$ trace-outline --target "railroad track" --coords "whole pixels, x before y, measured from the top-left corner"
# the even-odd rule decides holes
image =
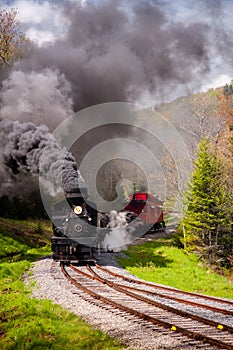
[[[167,305],[163,302],[152,299],[159,293],[152,291],[154,284],[131,279],[115,273],[98,265],[94,267],[87,266],[85,270],[71,265],[68,267],[69,273],[65,266],[61,265],[64,274],[72,284],[88,295],[97,300],[112,307],[134,316],[151,324],[165,328],[194,340],[196,346],[197,341],[200,349],[202,343],[208,344],[214,348],[229,349],[233,350],[233,327],[205,318],[194,313],[181,310],[178,303],[175,307]],[[211,307],[211,312],[224,314],[225,317],[232,316],[232,309],[228,310],[220,307]],[[202,303],[195,302],[191,301],[191,306],[204,308]],[[148,290],[135,287],[135,284],[140,284],[146,286]],[[175,297],[177,304],[181,298]],[[227,302],[223,305],[233,306],[233,302],[228,305]],[[123,280],[125,284],[119,283],[118,280]],[[163,287],[171,292],[172,288]],[[217,301],[220,305],[220,299],[214,297]],[[163,298],[168,299],[168,294]],[[187,305],[188,300],[184,301]],[[174,291],[179,292],[175,288]],[[187,294],[191,297],[191,293]],[[161,298],[161,292],[159,297]]]
[[[153,283],[131,278],[115,273],[109,269],[103,267],[97,264],[96,263],[96,268],[101,271],[106,275],[112,276],[114,281],[122,280],[129,283],[123,286],[126,288],[133,289],[133,290],[155,296],[165,299],[172,300],[184,304],[191,306],[208,310],[218,313],[228,315],[232,322],[233,310],[233,301],[223,299],[215,297],[194,293],[179,290],[175,288],[163,286]],[[132,287],[132,285],[136,285],[143,286],[145,289],[137,289],[136,287]],[[212,305],[208,304],[212,302]]]

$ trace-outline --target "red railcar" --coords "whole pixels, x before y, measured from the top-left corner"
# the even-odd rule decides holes
[[[151,229],[158,230],[161,228],[165,228],[165,225],[163,211],[163,202],[154,196],[148,193],[144,192],[138,192],[130,195],[130,201],[124,209],[124,211],[129,211],[140,217],[141,220],[147,225],[151,227]]]

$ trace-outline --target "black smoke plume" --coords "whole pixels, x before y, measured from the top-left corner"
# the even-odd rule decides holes
[[[211,65],[219,52],[215,38],[218,31],[211,21],[203,20],[204,16],[199,20],[191,21],[187,23],[181,22],[166,13],[166,6],[160,1],[125,1],[100,1],[96,4],[89,2],[83,6],[78,3],[66,1],[64,5],[64,15],[70,23],[65,37],[48,46],[34,49],[30,56],[22,61],[16,68],[27,74],[34,72],[40,72],[46,69],[61,73],[69,83],[71,88],[69,93],[73,101],[75,112],[85,107],[106,102],[128,101],[132,102],[139,101],[143,103],[148,98],[154,99],[154,104],[171,99],[191,91],[203,82],[203,78],[210,73]],[[205,7],[202,11],[208,13]]]
[[[1,148],[1,154],[4,165],[11,169],[14,174],[21,174],[30,172],[33,175],[40,174],[44,180],[51,184],[49,188],[55,191],[61,189],[67,193],[72,192],[79,192],[80,188],[85,188],[85,184],[83,179],[77,169],[77,165],[73,156],[63,148],[58,145],[54,137],[49,133],[48,129],[45,125],[37,126],[30,122],[25,123],[21,123],[17,121],[4,121],[6,120],[0,122]]]

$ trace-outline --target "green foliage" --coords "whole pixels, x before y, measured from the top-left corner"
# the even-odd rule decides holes
[[[25,234],[23,238],[23,232],[20,232],[21,228],[28,228],[30,223],[14,221],[14,227],[17,233],[11,231],[11,220],[0,220],[0,225],[5,225],[4,230],[0,227],[0,274],[1,278],[0,289],[0,318],[1,322],[0,329],[0,348],[5,350],[22,349],[52,349],[57,350],[76,349],[105,350],[120,349],[124,348],[119,343],[100,331],[94,330],[81,319],[70,313],[64,310],[60,307],[47,300],[39,301],[40,300],[30,298],[30,290],[22,281],[21,275],[31,266],[31,262],[45,255],[50,253],[50,244],[44,245],[48,237],[42,233],[46,231],[45,223],[40,222],[40,227],[43,228],[42,232],[33,235],[33,240]],[[38,228],[38,222],[31,222],[31,226],[34,231]]]
[[[233,95],[233,85],[231,81],[231,84],[228,85],[227,83],[224,87],[224,95]]]
[[[226,265],[228,262],[227,258],[232,249],[231,214],[228,207],[226,206],[227,200],[227,195],[221,181],[221,165],[216,155],[210,149],[209,142],[205,138],[200,142],[197,154],[197,158],[194,164],[194,169],[191,181],[185,196],[185,203],[186,209],[185,214],[174,239],[178,240],[187,250],[198,250],[204,260],[208,261],[212,264],[216,264]]]
[[[28,198],[24,198],[21,196],[14,197],[10,199],[6,196],[0,197],[0,213],[1,217],[11,218],[24,220],[28,218],[40,218],[47,219],[47,214],[46,214],[41,200],[40,193],[35,191],[28,195]]]
[[[0,233],[0,259],[4,259],[2,258],[9,259],[11,256],[11,259],[14,258],[19,255],[26,252],[27,248],[27,246],[18,242],[10,237],[6,237],[4,234]]]
[[[171,240],[159,240],[155,242],[148,242],[142,245],[136,246],[132,246],[125,252],[126,258],[119,258],[120,265],[136,276],[145,280],[174,287],[183,290],[221,297],[224,297],[233,299],[233,284],[228,282],[227,278],[221,276],[202,266],[197,255],[195,254],[173,246],[172,247]]]
[[[19,261],[25,259],[32,261],[42,256],[50,253],[50,240],[48,234],[50,231],[45,222],[40,224],[43,229],[43,234],[36,232],[36,229],[30,225],[35,225],[35,222],[31,221],[29,226],[29,222],[22,222],[14,220],[4,219],[0,218],[0,261],[4,261],[11,262]],[[37,251],[38,247],[41,249]]]
[[[38,221],[37,228],[36,226],[35,232],[39,234],[43,234],[43,228],[41,222],[42,221]]]

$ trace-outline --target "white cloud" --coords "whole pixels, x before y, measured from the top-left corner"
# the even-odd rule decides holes
[[[20,18],[24,23],[28,23],[39,24],[43,22],[48,22],[48,20],[53,20],[53,16],[57,16],[57,12],[53,13],[53,5],[47,1],[42,2],[44,3],[39,3],[35,1],[18,0],[14,2],[14,7],[15,7],[19,9],[19,14]],[[50,16],[53,15],[52,17]]]
[[[80,3],[83,7],[87,2],[87,0],[69,0],[74,3]]]
[[[36,44],[41,47],[44,43],[53,42],[57,39],[61,38],[65,33],[66,28],[68,23],[62,12],[62,7],[57,4],[53,3],[49,1],[38,2],[38,0],[15,0],[14,2],[7,6],[3,4],[0,4],[0,9],[5,8],[17,8],[18,12],[18,17],[24,26],[24,30],[29,38]]]
[[[30,27],[26,32],[26,36],[32,40],[36,45],[40,47],[46,44],[47,43],[51,43],[56,41],[56,37],[54,33],[50,31],[44,30],[40,30],[34,27]]]
[[[224,86],[225,84],[229,84],[231,81],[232,80],[232,76],[225,74],[220,74],[220,75],[207,84],[202,86],[202,87],[201,91],[204,92],[212,88],[214,89],[218,87]]]

